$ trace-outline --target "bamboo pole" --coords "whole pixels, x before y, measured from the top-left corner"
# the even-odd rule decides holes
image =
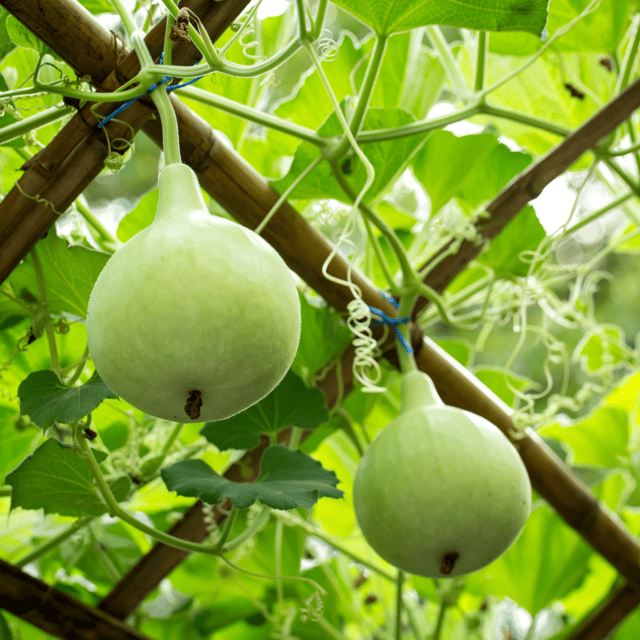
[[[66,594],[65,592],[51,586],[0,559],[0,607],[48,633],[64,640],[153,640],[115,617]]]

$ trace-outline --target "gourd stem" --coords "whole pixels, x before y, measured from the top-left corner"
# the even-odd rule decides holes
[[[163,145],[166,165],[181,163],[179,140],[178,124],[176,115],[164,85],[162,85],[150,93],[158,112],[162,123]]]
[[[417,366],[413,355],[407,351],[407,349],[400,339],[396,339],[396,345],[401,372],[405,374],[411,371],[417,371]],[[415,301],[415,295],[402,297],[399,308],[399,318],[410,318],[412,309]],[[407,346],[411,347],[410,323],[406,322],[397,327],[404,340]]]

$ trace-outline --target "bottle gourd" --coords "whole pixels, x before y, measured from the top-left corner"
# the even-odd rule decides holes
[[[170,164],[162,170],[159,180],[159,202],[154,222],[136,235],[110,258],[97,280],[88,305],[87,328],[90,355],[99,374],[112,391],[137,408],[153,416],[179,422],[199,422],[224,419],[256,403],[278,385],[295,357],[300,335],[300,305],[295,282],[285,263],[273,248],[251,230],[207,212],[195,173],[184,164]]]
[[[364,537],[380,556],[397,567],[413,574],[436,578],[450,577],[475,571],[487,565],[506,551],[521,533],[531,508],[531,488],[527,472],[515,448],[498,428],[480,416],[444,404],[439,398],[430,378],[418,370],[402,375],[402,409],[400,415],[379,433],[361,459],[354,481],[353,497],[356,516]]]

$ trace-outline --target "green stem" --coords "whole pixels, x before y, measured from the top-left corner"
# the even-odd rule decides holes
[[[304,171],[300,173],[292,183],[280,196],[263,219],[255,229],[254,232],[259,235],[271,219],[294,190],[319,163],[323,160],[323,156],[319,156],[310,163]]]
[[[405,576],[403,571],[398,571],[396,583],[396,617],[395,640],[401,640],[402,634],[402,617],[403,601],[402,597],[404,580]]]
[[[46,317],[45,324],[45,328],[50,354],[51,368],[58,378],[61,379],[61,370],[59,356],[55,338],[55,332],[51,321],[46,283],[42,266],[35,246],[31,251],[32,262],[36,278],[41,308]]]
[[[113,251],[121,244],[104,226],[93,214],[79,197],[76,201],[76,208],[88,225],[94,228],[101,238],[102,241],[98,240],[100,244],[106,243],[109,249]]]
[[[639,142],[623,149],[613,150],[603,149],[599,151],[603,156],[612,157],[617,157],[627,155],[636,151],[640,150],[640,142]]]
[[[381,142],[402,138],[414,135],[422,135],[436,129],[440,129],[444,127],[478,115],[488,115],[520,123],[553,133],[564,138],[572,133],[573,129],[537,117],[493,105],[483,103],[478,100],[453,113],[422,121],[389,129],[368,130],[360,133],[358,137],[358,143],[363,144]]]
[[[616,208],[631,198],[635,195],[633,191],[628,191],[616,198],[606,205],[586,216],[585,216],[573,225],[565,230],[562,234],[563,237],[568,237],[589,224],[603,215]]]
[[[121,507],[115,499],[96,461],[92,451],[86,438],[79,436],[78,442],[93,478],[101,495],[107,506],[110,515],[119,518],[126,523],[150,536],[154,539],[170,546],[183,550],[204,553],[214,555],[220,555],[220,551],[216,545],[208,545],[195,543],[179,538],[158,530],[140,521],[132,514]]]
[[[306,10],[304,0],[295,0],[296,4],[298,21],[299,36],[301,40],[309,40],[309,31],[307,25]]]
[[[442,602],[441,601],[436,624],[432,638],[432,640],[439,640],[442,632],[444,620],[448,607],[447,603]]]
[[[12,488],[8,486],[6,487],[0,487],[0,498],[5,497],[10,497],[12,492]]]
[[[153,65],[148,71],[163,75],[170,75],[183,78],[196,77],[215,71],[234,77],[250,78],[259,76],[269,72],[277,67],[297,52],[301,46],[301,41],[297,37],[272,57],[267,60],[251,65],[242,65],[233,63],[225,60],[213,67],[209,65],[199,65],[187,68],[182,66],[171,65],[167,66],[163,65]]]
[[[181,96],[237,116],[244,119],[270,128],[311,143],[321,148],[327,147],[330,143],[330,139],[318,135],[315,130],[293,123],[226,98],[195,87],[189,86],[175,91]]]
[[[373,231],[372,224],[368,217],[363,216],[363,219],[368,237],[369,237],[370,245],[373,249],[374,253],[379,265],[382,270],[389,287],[393,293],[397,293],[398,288],[396,284],[385,256],[383,252],[378,238]]]
[[[379,74],[387,44],[387,37],[378,35],[365,73],[365,77],[356,100],[356,104],[349,123],[349,129],[351,136],[355,139],[361,130],[371,99],[374,88]],[[335,149],[331,153],[329,157],[332,159],[339,159],[347,152],[352,143],[349,137],[345,137]]]
[[[165,160],[166,165],[181,163],[179,139],[178,123],[176,115],[164,85],[161,85],[150,94],[158,111],[162,123],[163,145]]]
[[[622,62],[615,90],[615,95],[621,93],[628,85],[632,74],[640,43],[640,15],[635,15],[632,21],[631,30],[632,34]]]
[[[379,75],[387,45],[388,40],[387,36],[378,35],[366,70],[364,79],[358,95],[355,108],[350,121],[350,130],[353,136],[356,138],[362,127],[366,113],[369,107],[373,91]]]
[[[283,531],[284,525],[282,520],[277,520],[276,523],[275,534],[274,557],[276,584],[276,589],[278,604],[281,610],[284,604],[284,592],[282,578],[282,551]]]
[[[487,59],[489,39],[486,31],[478,31],[477,50],[474,84],[474,93],[480,93],[484,87],[487,65]]]
[[[487,103],[479,106],[479,115],[488,115],[519,123],[552,133],[561,137],[566,137],[572,133],[573,129],[535,116],[526,114]]]
[[[481,112],[482,105],[478,102],[469,104],[453,113],[389,129],[382,129],[366,130],[359,133],[357,140],[359,144],[365,144],[382,142],[399,139],[415,135],[423,135],[431,131],[444,128],[445,126],[465,120],[477,115]]]
[[[239,28],[230,39],[220,50],[219,55],[224,57],[226,53],[231,47],[242,35],[246,27],[253,19],[259,8],[260,4],[257,2],[244,18]]]
[[[470,92],[465,79],[462,74],[458,63],[448,43],[439,27],[430,25],[427,29],[427,34],[432,43],[440,55],[440,61],[456,95],[461,102],[467,102],[470,96]]]
[[[222,550],[223,553],[227,553],[241,546],[247,540],[252,537],[265,526],[269,519],[272,512],[270,508],[262,504],[262,509],[247,528],[235,538],[225,544]]]
[[[207,43],[201,34],[196,29],[190,28],[189,31],[189,36],[204,58],[209,64],[205,66],[209,69],[207,72],[216,70],[219,62],[216,52],[211,52],[210,45],[210,41]],[[161,0],[173,18],[176,19],[180,9],[177,4],[170,0]],[[181,72],[175,73],[170,71],[170,75],[177,77],[186,77],[179,73]]]
[[[146,88],[142,86],[137,86],[129,89],[119,90],[107,93],[84,91],[67,87],[59,87],[53,84],[44,84],[34,80],[34,87],[36,93],[46,92],[77,99],[83,101],[87,101],[101,103],[106,103],[123,102],[140,96],[145,93]],[[0,100],[6,93],[6,97],[13,97],[8,94],[14,94],[17,92],[5,92],[5,94],[0,94]],[[137,81],[137,77],[129,83]]]
[[[603,162],[615,173],[622,179],[633,192],[636,196],[640,197],[640,187],[616,162],[610,159],[602,158]]]
[[[311,33],[311,38],[315,41],[321,34],[328,5],[328,0],[319,0],[317,11],[312,32]]]
[[[6,126],[0,129],[0,145],[3,145],[30,132],[57,121],[74,112],[73,107],[55,106]]]
[[[115,10],[118,14],[129,37],[135,32],[137,28],[135,22],[131,13],[125,6],[122,0],[110,0],[111,3]]]
[[[59,534],[55,536],[13,564],[17,567],[21,568],[41,557],[59,545],[78,531],[86,526],[94,519],[92,516],[81,518],[72,524]]]
[[[222,533],[219,539],[216,544],[218,549],[222,550],[228,539],[232,531],[234,525],[236,521],[238,513],[238,509],[233,508],[231,512],[227,517],[225,523]]]
[[[291,428],[291,432],[289,446],[290,450],[296,450],[299,448],[302,435],[303,431],[300,427],[295,427],[295,426]]]
[[[414,358],[407,350],[400,340],[396,338],[396,346],[401,372],[404,374],[418,369]],[[401,297],[398,313],[398,318],[410,318],[413,307],[416,299],[415,295]],[[410,322],[406,322],[398,326],[398,330],[410,348],[411,346]]]
[[[338,417],[341,421],[341,428],[353,444],[361,458],[365,454],[365,449],[353,426],[352,422],[346,411],[340,408],[335,410],[332,414],[332,417]]]
[[[70,378],[65,384],[70,387],[74,386],[80,377],[84,369],[89,358],[89,350],[87,345],[79,362],[78,363],[74,372]]]
[[[176,440],[177,440],[184,426],[184,423],[177,423],[173,429],[171,433],[167,439],[161,451],[161,456],[166,456]]]
[[[363,566],[380,575],[390,581],[395,582],[397,576],[373,564],[367,560],[357,555],[335,540],[328,534],[323,531],[318,529],[309,523],[303,520],[296,514],[284,511],[273,511],[273,514],[279,519],[284,520],[285,524],[299,528],[307,533],[316,537],[322,540],[341,553]]]
[[[392,227],[363,202],[359,202],[358,205],[361,212],[380,230],[387,240],[399,264],[403,278],[403,287],[410,286],[416,280],[416,274],[411,265],[403,245]],[[354,190],[341,172],[335,161],[331,163],[334,176],[346,195],[355,202],[357,202],[357,197]]]

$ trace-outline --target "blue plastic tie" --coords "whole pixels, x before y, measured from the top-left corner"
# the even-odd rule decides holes
[[[372,313],[379,317],[380,319],[373,322],[372,325],[385,325],[392,326],[397,337],[405,349],[409,354],[413,354],[413,349],[407,342],[400,332],[398,326],[410,322],[411,318],[410,317],[400,318],[392,318],[388,316],[381,310],[374,307],[369,307]],[[390,296],[384,291],[380,290],[381,295],[397,309],[399,305],[395,299]]]
[[[172,76],[165,76],[164,78],[150,87],[145,94],[129,100],[115,110],[98,123],[98,127],[101,128],[117,115],[123,111],[136,101],[143,95],[147,95],[149,94],[161,85],[171,80]],[[205,76],[200,76],[187,82],[166,87],[167,92],[187,86],[194,83]],[[163,53],[161,53],[159,59],[159,64],[163,64]]]

